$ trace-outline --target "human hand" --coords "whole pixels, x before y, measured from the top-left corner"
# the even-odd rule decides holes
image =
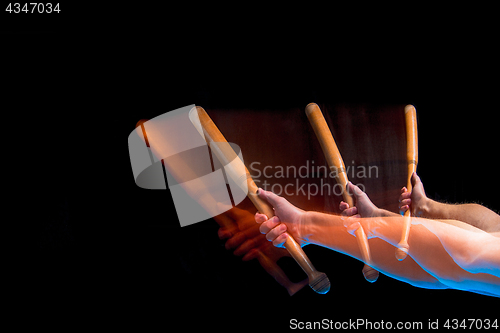
[[[227,250],[234,250],[233,254],[237,256],[241,256],[243,261],[248,261],[253,259],[257,259],[262,267],[280,284],[285,287],[290,295],[294,294],[307,284],[307,279],[297,283],[290,281],[287,275],[277,263],[280,258],[292,256],[285,248],[278,248],[273,246],[259,230],[259,225],[255,223],[254,207],[250,200],[244,200],[240,205],[214,217],[215,221],[219,224],[220,228],[218,232],[219,238],[226,241],[225,246]]]
[[[373,204],[366,193],[362,191],[359,187],[349,182],[347,183],[346,190],[350,193],[352,193],[355,204],[352,208],[348,206],[350,205],[342,200],[339,206],[344,226],[346,227],[347,232],[356,237],[356,229],[357,231],[361,226],[365,232],[368,239],[375,237],[371,231],[371,221],[367,218],[385,215],[383,211]]]
[[[294,206],[284,198],[278,196],[272,192],[259,189],[257,195],[261,198],[269,202],[274,209],[275,216],[270,218],[265,215],[258,212],[255,215],[255,221],[260,224],[260,233],[265,234],[268,241],[272,241],[273,245],[277,247],[283,247],[289,233],[299,244],[302,247],[309,244],[305,230],[304,219],[306,212]]]
[[[234,250],[233,254],[237,256],[242,256],[242,261],[247,261],[255,258],[258,251],[265,251],[268,246],[270,245],[265,238],[260,232],[258,227],[255,223],[254,218],[254,214],[246,209],[242,209],[238,207],[233,207],[233,208],[215,217],[214,218],[220,227],[218,235],[221,240],[226,240],[225,247],[228,250]]]
[[[427,197],[422,183],[418,175],[414,172],[411,179],[413,189],[410,193],[406,187],[401,188],[401,194],[399,198],[399,204],[400,214],[402,215],[411,207],[411,212],[412,216],[418,217],[422,217],[424,213],[427,209],[427,203],[429,199]]]
[[[346,216],[348,217],[352,216],[361,217],[369,217],[380,216],[379,208],[374,205],[369,198],[366,193],[362,191],[359,187],[355,185],[348,181],[346,188],[348,191],[348,193],[352,193],[353,197],[355,203],[353,207],[349,207],[349,204],[343,201],[342,200],[339,206],[342,216]]]

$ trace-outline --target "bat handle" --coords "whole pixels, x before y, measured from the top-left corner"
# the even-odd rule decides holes
[[[308,276],[310,278],[313,276],[316,270],[311,262],[303,250],[300,246],[290,234],[287,234],[288,236],[286,241],[284,245],[288,251],[291,255],[297,262]]]
[[[273,260],[266,255],[262,252],[258,250],[257,253],[257,258],[262,267],[272,276],[274,277],[276,281],[286,288],[290,296],[294,295],[297,292],[304,286],[308,283],[306,279],[300,282],[296,283],[291,282],[289,278],[281,268],[280,266],[276,264],[276,260]]]
[[[409,208],[404,214],[403,227],[401,239],[397,246],[395,255],[398,260],[401,261],[407,257],[409,249],[408,239],[409,237],[411,226],[411,213]],[[411,178],[413,174],[416,170],[416,165],[412,160],[408,164],[408,170],[407,189],[410,193],[412,191],[412,187]]]
[[[314,291],[318,293],[323,294],[327,293],[330,289],[330,282],[327,277],[325,273],[317,271],[303,250],[300,246],[294,239],[289,233],[284,245],[290,254],[304,271],[307,275],[309,280],[309,285]]]
[[[355,234],[362,257],[365,264],[362,270],[364,277],[368,282],[373,283],[378,279],[379,275],[378,271],[371,267],[372,263],[370,250],[368,240],[363,228],[359,227],[355,232]],[[347,177],[344,175],[343,177],[339,177],[338,183],[343,184],[344,191],[343,194],[343,199],[350,207],[354,207],[353,197],[347,193],[346,184],[347,186]]]
[[[330,282],[325,273],[317,271],[308,257],[300,246],[289,233],[285,243],[285,247],[291,255],[307,275],[309,280],[309,285],[316,293],[324,294],[328,292],[330,288]],[[257,187],[250,176],[247,178],[248,184],[248,196],[258,210],[269,218],[274,217],[274,209],[268,202],[260,198],[256,193]]]
[[[411,217],[410,215],[409,210],[405,212],[404,216],[403,227],[402,236],[400,242],[398,243],[395,255],[397,259],[397,260],[401,261],[405,259],[408,254],[409,248],[408,239],[410,231],[411,225]]]
[[[361,255],[365,263],[362,271],[365,278],[368,282],[373,283],[378,279],[379,275],[378,271],[371,267],[372,262],[368,240],[363,228],[361,226],[355,231],[355,235],[358,243],[358,246],[361,251]]]

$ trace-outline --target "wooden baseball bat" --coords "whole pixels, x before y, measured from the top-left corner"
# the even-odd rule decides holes
[[[192,164],[186,162],[181,158],[173,159],[169,158],[161,160],[168,171],[184,189],[188,194],[207,210],[210,214],[219,214],[211,209],[216,206],[217,202],[213,197],[210,190],[204,182],[199,182],[192,186],[184,185],[191,183],[187,182],[200,176],[192,170]],[[276,262],[284,255],[277,251],[264,252],[259,250],[257,253],[257,259],[266,272],[272,276],[281,285],[286,288],[290,296],[296,293],[307,283],[307,279],[296,283],[292,282]],[[168,143],[163,140],[159,142],[155,139],[158,129],[151,123],[149,130],[152,139],[150,140],[143,124],[149,120],[143,119],[136,124],[136,131],[141,134],[146,146],[154,150],[158,156],[168,156]],[[216,221],[221,227],[230,227],[234,222],[222,213]],[[151,165],[155,162],[150,150]]]
[[[274,211],[272,206],[267,202],[258,197],[256,193],[258,189],[250,174],[244,164],[231,147],[215,124],[203,108],[198,106],[190,111],[190,120],[204,137],[214,153],[221,163],[225,168],[228,175],[240,188],[246,192],[249,198],[258,210],[269,218],[274,217]],[[330,290],[330,282],[326,274],[316,270],[311,262],[298,243],[289,235],[284,245],[291,255],[296,261],[308,276],[309,281],[309,285],[316,293],[325,294]]]
[[[416,111],[415,107],[411,105],[407,105],[404,110],[405,114],[407,150],[407,164],[408,168],[407,183],[407,190],[412,192],[412,186],[411,179],[412,175],[416,170],[418,163],[418,141],[417,124]],[[411,213],[409,208],[404,215],[404,221],[402,235],[400,242],[398,244],[395,255],[397,259],[401,261],[406,258],[409,248],[408,241],[411,225]]]
[[[337,183],[341,185],[343,189],[343,198],[345,202],[349,204],[349,207],[353,207],[353,199],[346,189],[348,181],[347,175],[343,160],[331,132],[319,107],[316,103],[311,103],[306,106],[306,114],[320,143],[322,149],[328,164],[331,172],[335,172]],[[355,231],[356,238],[365,264],[362,271],[364,276],[367,281],[373,283],[378,279],[379,273],[378,271],[371,267],[372,261],[368,241],[362,226]]]

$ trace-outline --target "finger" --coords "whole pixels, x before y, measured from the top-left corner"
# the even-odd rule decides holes
[[[401,207],[404,206],[409,206],[411,203],[411,199],[405,199],[401,201],[399,206]]]
[[[255,224],[252,224],[253,228],[248,228],[244,230],[240,231],[236,233],[226,242],[225,246],[227,250],[234,249],[238,247],[242,244],[248,239],[252,239],[261,235],[259,231],[259,226]]]
[[[259,224],[264,222],[268,220],[269,218],[264,214],[262,214],[258,212],[255,215],[255,219],[256,223],[260,223]]]
[[[279,248],[283,248],[287,238],[288,238],[288,234],[287,233],[283,233],[274,240],[273,239],[273,244],[274,246]]]
[[[285,232],[287,228],[285,224],[282,223],[280,224],[271,230],[266,234],[266,238],[268,241],[272,241],[274,240],[280,235]]]
[[[259,248],[261,244],[266,243],[266,238],[262,235],[261,234],[257,237],[245,240],[239,247],[234,250],[233,254],[237,256],[240,256],[248,253],[250,250]]]
[[[256,258],[263,255],[268,257],[276,255],[277,252],[272,243],[268,242],[264,235],[261,235],[262,241],[261,243],[259,237],[259,246],[250,250],[242,257],[242,261],[247,261]],[[289,255],[288,251],[285,253]]]
[[[236,232],[231,238],[226,241],[225,246],[226,250],[234,249],[235,248],[241,244],[246,238],[243,232]]]
[[[404,186],[401,190],[401,193],[403,193],[407,192],[407,188],[405,187]]]
[[[236,228],[234,227],[230,228],[221,227],[218,231],[218,235],[220,240],[231,238],[236,232]]]
[[[400,214],[403,215],[404,215],[404,214],[409,208],[409,206],[407,205],[403,205],[405,206],[401,206],[400,209]]]
[[[279,223],[280,225],[280,219],[276,216],[274,216],[274,217],[267,221],[262,223],[259,229],[262,234],[266,234],[271,230],[277,226]]]
[[[242,257],[242,261],[248,261],[253,259],[257,257],[260,252],[260,249],[254,248],[249,251]]]
[[[358,213],[358,209],[356,206],[345,210],[340,214],[343,216],[349,216],[347,217],[355,215]]]
[[[341,212],[349,208],[349,204],[343,201],[342,200],[339,206]]]
[[[272,192],[263,190],[264,189],[259,188],[257,192],[257,195],[261,198],[267,200],[273,207],[277,206],[277,205],[283,198],[278,196]]]
[[[399,202],[403,202],[401,201],[405,199],[410,199],[411,197],[412,192],[406,192],[402,194],[401,194],[399,198]]]

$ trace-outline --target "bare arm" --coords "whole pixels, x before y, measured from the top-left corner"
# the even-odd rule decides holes
[[[276,196],[270,192],[263,191],[262,196],[268,199],[275,208],[277,217],[284,211],[283,225],[278,218],[264,222],[261,226],[261,232],[266,233],[266,238],[278,246],[286,239],[285,229],[303,244],[316,244],[360,259],[361,257],[356,241],[352,235],[357,227],[362,226],[368,236],[372,253],[374,268],[392,277],[419,287],[432,288],[453,288],[500,296],[500,246],[498,238],[469,225],[465,227],[463,223],[456,221],[448,223],[413,217],[411,233],[409,238],[410,248],[409,257],[400,263],[394,256],[394,247],[399,241],[404,219],[400,217],[347,218],[315,212],[303,212],[294,223],[286,223],[290,219],[286,214],[289,206],[295,207],[282,198]],[[258,214],[255,220],[262,221],[266,218]]]
[[[268,200],[274,207],[277,216],[269,220],[265,215],[257,213],[255,218],[258,223],[262,223],[260,227],[261,232],[266,234],[266,238],[278,247],[282,247],[286,239],[286,230],[303,246],[313,243],[339,252],[350,256],[362,261],[362,256],[355,237],[348,233],[344,225],[346,217],[315,212],[306,212],[297,208],[284,199],[275,195],[271,192],[260,190],[259,195]],[[394,256],[394,247],[382,239],[372,238],[369,242],[372,253],[373,266],[381,272],[396,279],[418,287],[433,289],[439,289],[448,288],[423,269],[411,258],[399,263]],[[281,223],[279,216],[288,223]]]
[[[408,192],[404,186],[400,198],[400,209],[403,213],[411,206],[412,214],[416,216],[439,220],[446,219],[456,220],[464,222],[482,230],[489,232],[500,232],[500,216],[491,210],[479,204],[448,204],[435,201],[427,197],[422,182],[416,173],[412,176],[413,192]]]
[[[398,261],[394,255],[394,246],[382,239],[368,235],[373,267],[379,271],[391,277],[418,287],[433,289],[438,289],[449,288],[423,269],[411,258],[407,261],[402,262]],[[350,256],[362,261],[362,256],[358,245],[354,235],[349,233],[344,224],[349,223],[347,218],[335,215],[326,214],[315,212],[307,212],[304,218],[304,223],[307,227],[308,239],[310,243],[325,247]]]
[[[409,240],[410,248],[409,255],[424,269],[445,285],[457,289],[483,292],[500,296],[500,242],[498,238],[476,228],[458,221],[450,220],[439,221],[420,218],[412,218],[412,226]],[[396,247],[399,240],[399,235],[404,219],[400,217],[386,217],[384,218],[368,218],[366,223],[361,222],[362,225],[367,224],[367,228],[372,231],[374,236],[383,239]]]
[[[410,250],[409,255],[417,265],[446,286],[457,289],[480,291],[487,293],[500,295],[500,240],[492,235],[458,221],[437,221],[413,217],[410,238]],[[400,268],[406,271],[409,267],[399,265],[407,261],[399,262],[395,259],[393,251],[399,240],[404,218],[400,217],[376,217],[374,218],[352,218],[344,220],[348,227],[345,231],[353,233],[359,226],[363,227],[369,238],[375,268],[395,274],[413,275],[416,271],[401,273]],[[341,244],[331,231],[336,217],[325,214],[311,212],[306,215],[306,224],[310,225],[309,238],[311,243],[327,247],[341,252],[345,249],[347,244]],[[387,248],[377,243],[375,239],[383,240],[388,246]],[[358,251],[354,248],[349,250],[359,258]],[[411,279],[407,275],[404,280]]]
[[[493,232],[500,231],[500,216],[484,206],[477,204],[450,204],[442,203],[429,199],[427,205],[427,211],[424,216],[434,219],[449,219],[462,221],[488,232]]]

